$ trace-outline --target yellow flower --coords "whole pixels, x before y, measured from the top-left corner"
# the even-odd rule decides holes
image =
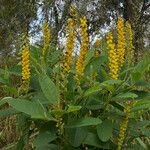
[[[72,55],[75,44],[76,32],[76,25],[75,21],[71,18],[69,19],[68,20],[68,24],[66,28],[67,34],[66,32],[67,36],[67,44],[66,48],[64,65],[64,69],[68,75],[69,71],[70,73],[70,68],[72,61]]]
[[[119,59],[118,58],[119,67],[122,67],[124,63],[125,51],[125,45],[124,30],[124,20],[120,17],[118,17],[117,27],[118,39],[117,52],[117,56]]]
[[[75,79],[79,82],[80,77],[84,76],[83,75],[84,69],[84,65],[85,59],[88,49],[89,43],[88,28],[86,17],[82,17],[80,20],[80,26],[81,42],[80,53],[76,63],[76,72]]]
[[[75,19],[76,21],[77,17],[77,9],[75,5],[71,5],[69,13],[71,17]]]
[[[122,148],[123,142],[124,144],[125,135],[128,125],[130,115],[131,111],[131,109],[135,103],[134,102],[130,102],[125,104],[127,105],[124,107],[124,110],[125,116],[120,125],[120,130],[118,144],[118,149],[116,150],[121,150]]]
[[[99,40],[98,38],[94,44],[95,52],[94,57],[99,57],[101,53],[100,46],[101,42],[100,38]]]
[[[113,43],[113,39],[112,32],[109,32],[106,38],[107,38],[107,43],[108,53],[109,57],[108,55],[109,59],[109,63],[110,75],[112,79],[118,79],[118,72],[119,68],[118,64],[118,60],[115,48],[115,44]]]
[[[132,65],[134,61],[133,62],[134,56],[134,47],[132,41],[133,43],[133,35],[130,23],[127,21],[125,24],[126,29],[125,27],[126,30],[125,31],[126,45],[126,51],[127,49],[126,55],[126,59],[129,66],[131,66]]]
[[[28,87],[26,87],[29,82],[30,78],[30,63],[29,56],[30,58],[29,53],[29,44],[28,37],[26,34],[23,38],[24,42],[23,40],[22,53],[22,76],[23,86],[27,88]]]
[[[49,25],[47,21],[45,20],[42,27],[43,35],[43,46],[42,53],[44,56],[46,51],[49,47],[50,43],[50,34]]]
[[[101,40],[99,39],[98,38],[94,44],[94,48],[99,48],[101,43]]]

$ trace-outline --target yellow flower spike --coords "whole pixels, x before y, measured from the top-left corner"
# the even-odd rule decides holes
[[[98,38],[94,44],[94,48],[99,48],[101,43],[101,40],[99,39]]]
[[[84,69],[84,65],[85,59],[88,49],[89,43],[88,28],[87,21],[86,17],[82,17],[80,20],[80,26],[81,42],[80,53],[76,63],[76,73],[75,78],[78,83],[79,83],[80,77],[84,76],[83,75]]]
[[[69,74],[72,61],[72,55],[74,48],[75,44],[76,32],[76,24],[74,20],[75,19],[70,18],[69,20],[68,18],[68,24],[66,28],[67,34],[66,32],[67,36],[67,43],[65,55],[64,64],[64,70],[66,71],[67,75]]]
[[[94,56],[97,57],[99,57],[101,53],[100,47],[101,43],[101,40],[99,39],[98,38],[94,44],[95,52]]]
[[[115,44],[113,43],[113,39],[112,32],[109,32],[106,38],[107,38],[107,43],[108,53],[109,57],[108,55],[109,59],[108,57],[109,61],[109,63],[110,75],[112,79],[118,79],[118,69],[119,71],[118,61],[117,54],[115,48]]]
[[[127,21],[125,24],[125,32],[126,46],[126,51],[127,49],[126,55],[126,59],[129,66],[131,66],[132,65],[134,61],[133,62],[134,56],[134,52],[133,39],[133,35],[130,23]]]
[[[50,31],[48,22],[45,20],[42,27],[43,37],[43,46],[42,53],[44,57],[46,51],[49,47],[50,43]]]
[[[71,5],[69,12],[70,16],[75,19],[77,19],[77,9],[75,5]]]
[[[125,136],[125,134],[127,130],[129,119],[131,113],[131,109],[135,103],[133,102],[129,102],[129,104],[128,102],[124,108],[125,117],[121,123],[120,126],[120,132],[118,142],[118,146],[117,150],[121,150],[124,142]]]
[[[117,27],[118,39],[117,52],[117,56],[119,59],[118,58],[119,67],[122,67],[124,63],[125,51],[125,45],[124,30],[124,20],[120,17],[118,17]]]
[[[28,87],[30,79],[30,61],[29,58],[30,60],[29,56],[30,58],[29,54],[30,56],[29,51],[29,45],[28,36],[26,35],[24,35],[23,39],[22,54],[22,78],[23,86],[24,90],[28,90]]]

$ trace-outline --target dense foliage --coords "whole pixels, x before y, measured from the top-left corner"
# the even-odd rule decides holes
[[[132,44],[132,32],[130,24],[127,21],[127,29],[124,25],[124,20],[119,16],[118,23],[116,28],[113,32],[109,32],[101,41],[97,41],[93,47],[89,48],[89,40],[87,20],[85,16],[78,19],[73,16],[68,20],[68,24],[66,29],[67,33],[67,44],[65,53],[59,47],[47,44],[52,38],[46,20],[43,26],[43,47],[36,45],[29,45],[28,40],[28,34],[24,33],[22,48],[22,62],[10,68],[1,69],[1,75],[0,82],[3,83],[3,88],[8,96],[0,99],[0,106],[8,104],[10,106],[0,111],[0,117],[5,117],[16,114],[17,118],[17,124],[20,130],[20,135],[17,143],[13,145],[17,150],[21,150],[32,141],[31,149],[42,150],[53,149],[74,150],[91,149],[89,150],[102,149],[119,150],[124,149],[128,150],[148,149],[150,143],[149,139],[150,135],[149,126],[149,121],[145,114],[149,111],[150,103],[150,94],[147,89],[150,85],[148,82],[144,81],[144,76],[149,70],[150,67],[149,58],[146,54],[139,63],[134,65],[134,59],[133,52],[134,48]],[[80,30],[81,42],[80,50],[78,56],[73,54],[73,49],[75,44],[76,30]],[[21,79],[22,77],[22,82],[17,82],[20,86],[14,86],[13,77]]]

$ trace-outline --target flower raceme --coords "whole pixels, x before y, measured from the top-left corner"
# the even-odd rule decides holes
[[[45,20],[42,27],[43,35],[43,46],[42,53],[44,56],[46,51],[49,47],[50,43],[50,34],[49,25],[47,21]]]
[[[107,38],[107,43],[108,51],[109,59],[109,63],[110,75],[112,79],[118,79],[118,72],[119,68],[118,63],[118,59],[115,47],[115,43],[114,45],[113,40],[112,32],[109,32],[106,38]]]
[[[94,44],[94,48],[96,48],[96,49],[100,47],[101,42],[100,38],[99,40],[98,38]]]
[[[131,102],[130,102],[128,103],[127,103],[124,109],[125,116],[120,125],[120,131],[119,135],[118,148],[117,150],[121,150],[122,148],[123,142],[124,144],[125,134],[127,130],[129,119],[131,113],[131,109],[135,103]]]
[[[118,17],[117,27],[118,39],[117,51],[117,55],[119,59],[118,58],[119,67],[122,67],[124,63],[125,51],[125,45],[124,30],[124,20],[120,17]]]
[[[67,43],[65,55],[64,64],[64,70],[65,70],[67,74],[69,74],[72,61],[72,55],[75,44],[76,33],[75,29],[76,31],[76,24],[74,19],[70,18],[69,18],[67,23],[68,23],[67,27],[66,28],[67,34],[66,32],[67,36]]]
[[[127,21],[125,24],[125,35],[126,43],[125,41],[126,45],[126,59],[129,66],[131,66],[133,63],[134,56],[134,52],[133,48],[134,50],[133,41],[133,35],[130,23]]]
[[[26,35],[24,35],[23,39],[22,54],[22,77],[23,85],[26,86],[25,84],[29,83],[30,77],[30,67],[29,56],[30,58],[29,53],[29,45],[28,36]]]
[[[79,56],[76,63],[76,73],[75,78],[78,82],[80,78],[81,77],[83,76],[84,69],[84,65],[85,59],[88,49],[89,43],[88,28],[87,21],[86,17],[82,17],[80,20],[80,28],[81,40],[81,44]]]
[[[99,57],[101,53],[100,47],[101,43],[101,40],[99,39],[98,38],[94,44],[95,52],[94,57]]]

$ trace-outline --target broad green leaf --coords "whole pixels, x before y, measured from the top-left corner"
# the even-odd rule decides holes
[[[86,138],[83,142],[85,144],[99,148],[105,149],[109,149],[109,143],[105,143],[100,141],[97,135],[91,132],[89,132]]]
[[[103,103],[98,97],[98,99],[94,96],[90,97],[87,99],[87,102],[85,106],[87,109],[94,110],[98,110],[103,108]]]
[[[36,148],[39,147],[43,147],[53,141],[57,138],[56,134],[54,132],[46,131],[44,132],[40,132],[38,136],[36,138],[34,142],[34,144]]]
[[[149,56],[147,55],[145,55],[142,60],[142,61],[137,64],[134,69],[131,75],[132,75],[132,78],[133,82],[136,82],[140,80],[143,76],[145,72],[149,70],[150,66],[149,60]]]
[[[138,95],[134,93],[130,92],[126,92],[128,93],[122,93],[116,96],[115,98],[118,99],[122,99],[120,100],[125,99],[133,99],[138,97]]]
[[[138,90],[134,90],[136,91],[132,91],[137,95],[138,95],[138,98],[136,98],[137,100],[150,99],[150,92],[148,91]]]
[[[47,98],[45,98],[44,94],[41,92],[37,92],[33,98],[32,97],[32,101],[38,101],[42,104],[49,104],[49,100],[48,102]]]
[[[118,80],[106,80],[108,81],[104,81],[103,83],[100,83],[105,86],[108,85],[120,84],[124,81]]]
[[[9,73],[13,75],[21,76],[21,65],[16,65],[10,68],[9,69]]]
[[[103,122],[98,118],[87,117],[87,118],[80,119],[71,121],[66,127],[69,128],[73,128],[87,126],[93,125],[97,125]]]
[[[42,91],[47,99],[48,99],[51,104],[53,104],[58,105],[59,103],[59,92],[57,88],[53,82],[51,80],[46,74],[42,74],[40,75],[39,76],[39,81]]]
[[[94,72],[98,72],[97,71],[101,66],[102,63],[106,62],[106,57],[104,56],[103,56],[96,58],[92,58],[88,63],[87,65],[86,63],[85,70],[85,75],[87,76]]]
[[[59,146],[55,144],[45,144],[47,145],[35,148],[35,150],[60,150]]]
[[[105,81],[101,83],[101,87],[103,88],[103,87],[110,91],[113,91],[115,87],[115,85],[119,85],[123,83],[123,81],[119,80],[109,80]]]
[[[99,84],[97,85],[96,85],[92,87],[85,91],[84,96],[85,97],[89,96],[96,93],[97,92],[101,90],[102,90],[101,85]]]
[[[19,140],[16,147],[16,150],[23,150],[23,149],[25,145],[24,137],[22,136]]]
[[[19,113],[18,111],[13,108],[6,108],[8,109],[1,110],[0,113],[0,118],[7,117],[11,115],[13,115]]]
[[[12,107],[18,111],[22,112],[31,116],[31,118],[41,119],[48,120],[50,119],[46,116],[46,111],[42,105],[36,102],[32,102],[27,100],[19,99],[10,98],[6,98],[2,100],[6,103],[9,103]]]
[[[8,85],[6,84],[9,84],[8,80],[4,79],[5,78],[0,77],[0,83]]]
[[[19,95],[17,88],[9,86],[5,85],[7,86],[3,86],[3,88],[4,92],[10,95],[12,95],[16,97],[20,96]]]
[[[78,111],[83,107],[80,106],[69,106],[69,108],[65,111],[68,113]]]
[[[135,84],[136,86],[140,86],[149,87],[150,85],[150,83],[146,81],[140,80],[141,81],[137,81]]]
[[[86,128],[82,127],[80,128],[72,128],[68,129],[68,133],[69,139],[70,144],[75,147],[79,147],[82,143],[85,138],[86,138],[87,132]]]
[[[64,110],[59,110],[61,111],[57,110],[59,111],[53,111],[53,114],[60,116],[65,115],[63,114],[67,114],[73,112],[78,111],[83,107],[79,106],[69,106],[68,109]]]
[[[144,141],[139,138],[136,138],[136,139],[141,146],[146,149],[147,149],[147,147],[145,143],[143,142]]]
[[[143,135],[148,136],[146,137],[150,138],[150,129],[148,127],[143,129],[142,130]]]
[[[136,103],[132,109],[132,111],[137,111],[146,109],[150,110],[150,100],[149,99],[147,100],[141,100],[137,102]]]
[[[111,101],[110,104],[114,107],[122,111],[124,110],[124,107],[117,102],[113,101]]]
[[[126,149],[129,150],[148,150],[150,149],[146,149],[142,147],[142,146],[138,144],[133,144],[135,145],[132,144],[131,146],[127,146]]]
[[[97,133],[100,140],[104,142],[108,141],[111,137],[112,136],[113,126],[112,122],[110,120],[106,120],[104,121],[100,124],[97,126]]]

